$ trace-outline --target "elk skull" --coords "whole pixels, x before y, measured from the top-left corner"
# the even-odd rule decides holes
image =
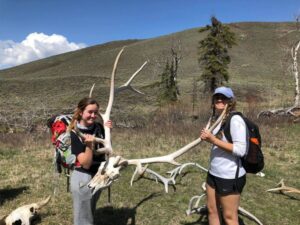
[[[120,174],[120,169],[121,169],[127,165],[127,161],[120,161],[122,160],[121,156],[118,156],[114,157],[109,157],[107,161],[101,163],[96,174],[92,180],[88,183],[88,187],[92,189],[93,190],[93,194],[100,190],[104,189],[110,186],[113,182],[119,178]]]

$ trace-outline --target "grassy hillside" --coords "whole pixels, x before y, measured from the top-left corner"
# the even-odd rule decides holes
[[[108,88],[113,61],[123,45],[127,46],[120,60],[116,80],[117,85],[122,84],[146,60],[150,61],[142,72],[134,81],[134,86],[145,92],[146,96],[140,96],[126,91],[116,97],[112,111],[112,118],[115,124],[127,123],[134,127],[115,126],[112,132],[113,147],[115,152],[127,158],[137,158],[163,155],[181,147],[198,137],[199,133],[209,116],[209,100],[202,94],[198,95],[195,111],[199,114],[199,119],[195,120],[191,117],[192,112],[191,97],[193,81],[201,72],[197,62],[197,51],[198,41],[206,35],[198,33],[197,28],[147,40],[132,40],[113,42],[55,56],[9,69],[0,71],[0,121],[15,121],[19,124],[32,123],[33,119],[45,124],[47,116],[52,113],[74,108],[80,98],[87,96],[92,83],[96,83],[94,94],[104,108],[108,98]],[[237,34],[238,45],[231,50],[232,62],[230,66],[230,83],[238,98],[238,108],[253,118],[260,109],[287,106],[293,104],[294,80],[288,70],[290,63],[289,49],[295,42],[300,40],[300,32],[295,31],[295,23],[237,23],[228,25]],[[45,208],[41,210],[41,220],[36,224],[57,225],[72,225],[72,206],[70,193],[66,193],[65,177],[57,180],[53,172],[53,147],[50,142],[49,133],[44,132],[7,134],[0,131],[0,218],[18,206],[37,201],[52,193],[56,186],[57,194]],[[121,177],[112,187],[112,204],[107,204],[107,191],[103,192],[97,208],[96,225],[178,225],[207,224],[205,220],[200,220],[199,215],[185,216],[190,197],[202,193],[200,186],[205,180],[205,173],[191,167],[185,169],[183,175],[177,178],[176,188],[165,194],[162,185],[148,178],[139,180],[131,188],[129,184],[134,168],[130,167],[121,171]],[[299,124],[274,118],[267,120],[254,120],[259,124],[263,140],[263,149],[266,161],[264,178],[253,175],[247,175],[247,183],[241,199],[241,206],[248,210],[256,216],[266,225],[299,225],[300,196],[296,194],[283,195],[265,192],[284,178],[287,186],[300,188],[299,171],[300,150],[298,141],[300,133]],[[159,80],[160,65],[170,54],[170,48],[180,46],[182,58],[179,70],[179,81],[181,96],[180,102],[171,106],[158,107],[156,101],[157,89],[147,86]],[[187,154],[179,158],[179,162],[196,162],[207,168],[210,151],[210,145],[203,143]],[[149,166],[162,174],[174,167],[159,164]],[[255,223],[241,216],[241,224],[254,225]]]
[[[158,75],[162,70],[158,63],[170,56],[170,47],[179,47],[182,58],[179,70],[179,83],[183,101],[187,101],[191,92],[194,77],[198,77],[201,72],[197,62],[197,51],[198,41],[204,37],[205,33],[200,34],[196,28],[184,31],[151,39],[121,41],[109,43],[55,56],[16,67],[0,71],[0,106],[2,110],[7,107],[14,109],[15,111],[30,110],[38,108],[60,108],[73,107],[80,97],[86,96],[92,84],[96,83],[95,95],[105,106],[108,92],[107,88],[115,56],[122,46],[127,46],[119,64],[116,80],[117,84],[124,82],[144,61],[149,60],[150,62],[135,81],[134,85],[142,89],[148,95],[134,99],[134,104],[151,105],[155,103],[155,91],[151,88],[142,88],[160,79]],[[287,73],[288,64],[286,63],[289,59],[287,51],[295,41],[300,39],[300,32],[295,31],[295,23],[238,23],[229,25],[236,34],[238,45],[231,50],[232,62],[230,66],[230,84],[235,89],[240,100],[244,101],[248,95],[258,97],[263,107],[275,104],[279,105],[283,103],[287,104],[293,100],[293,77]],[[132,95],[124,95],[116,105],[133,104],[129,99]],[[277,98],[275,102],[273,96]]]

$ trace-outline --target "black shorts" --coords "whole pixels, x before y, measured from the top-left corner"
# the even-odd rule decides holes
[[[207,179],[206,181],[208,185],[214,189],[220,195],[226,195],[235,193],[239,193],[241,194],[244,187],[246,183],[246,175],[243,176],[237,179],[227,179],[221,178],[214,176],[209,173],[207,175]]]

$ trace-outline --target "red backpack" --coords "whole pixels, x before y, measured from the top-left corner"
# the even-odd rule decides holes
[[[72,115],[58,115],[54,116],[48,120],[48,127],[50,127],[52,135],[51,140],[53,144],[55,147],[55,156],[56,168],[59,173],[61,173],[63,168],[64,169],[72,169],[75,167],[79,167],[80,165],[78,161],[77,162],[76,157],[71,151],[71,137],[70,132],[66,131],[72,119]]]

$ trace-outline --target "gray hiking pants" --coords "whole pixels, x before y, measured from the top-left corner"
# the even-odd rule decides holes
[[[99,191],[95,194],[93,196],[91,191],[87,186],[88,182],[93,178],[89,174],[81,172],[74,170],[71,175],[71,184],[70,186],[72,194],[73,202],[73,225],[93,225],[94,223],[94,212],[95,214],[97,200],[99,199],[101,192],[102,191]]]

